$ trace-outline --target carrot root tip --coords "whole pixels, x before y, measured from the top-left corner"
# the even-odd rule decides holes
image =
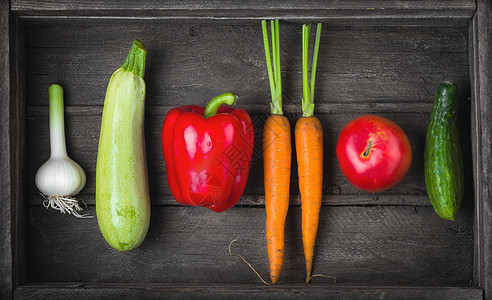
[[[229,250],[229,255],[234,256],[234,255],[240,257],[253,271],[265,285],[270,285],[275,283],[276,282],[269,283],[264,280],[261,276],[245,258],[239,254],[231,251],[231,245],[238,240],[235,239],[231,241],[228,248]]]
[[[306,277],[306,283],[310,283],[308,282],[314,277],[321,277],[333,279],[333,283],[336,284],[336,276],[331,276],[320,274],[314,274],[311,276],[308,275],[307,279]]]

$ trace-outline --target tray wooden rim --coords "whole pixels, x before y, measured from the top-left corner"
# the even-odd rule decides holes
[[[115,290],[113,296],[122,295],[132,291],[149,291],[155,296],[182,289],[183,294],[187,293],[185,286],[157,285],[144,285],[125,287],[114,285],[99,285],[85,286],[65,284],[41,285],[26,284],[22,261],[25,256],[25,236],[26,208],[23,178],[25,172],[23,131],[25,122],[24,92],[22,52],[24,24],[46,23],[63,21],[86,22],[103,22],[109,20],[128,22],[141,18],[147,21],[174,21],[179,20],[221,22],[235,21],[250,22],[265,18],[281,18],[290,22],[298,22],[302,20],[317,20],[331,22],[335,24],[386,25],[400,24],[405,25],[452,26],[443,25],[443,21],[459,24],[469,24],[470,33],[469,54],[472,103],[471,109],[475,203],[474,232],[475,248],[475,286],[467,288],[439,287],[352,287],[278,285],[275,289],[293,295],[300,291],[313,291],[319,289],[333,296],[356,292],[362,294],[367,291],[375,291],[376,295],[391,295],[420,296],[422,289],[434,295],[455,290],[464,291],[467,295],[479,298],[492,299],[492,209],[489,171],[492,166],[492,109],[491,65],[492,5],[488,0],[419,1],[396,4],[385,1],[374,1],[368,6],[366,1],[352,0],[342,7],[336,6],[338,2],[330,0],[321,1],[319,5],[325,5],[328,9],[310,8],[294,5],[295,1],[290,2],[290,6],[279,10],[269,6],[258,7],[249,1],[242,5],[231,4],[223,9],[214,9],[218,2],[213,0],[201,8],[190,7],[190,2],[177,7],[172,1],[150,1],[150,8],[138,12],[136,18],[129,15],[135,12],[138,5],[126,3],[114,6],[119,1],[93,2],[86,5],[74,6],[72,1],[61,1],[57,3],[28,0],[2,0],[0,4],[0,55],[9,59],[0,60],[0,113],[2,117],[1,150],[3,161],[0,167],[2,198],[0,209],[0,252],[4,253],[0,260],[0,298],[30,298],[29,293],[37,289],[43,296],[60,289],[72,291],[74,295],[103,295],[105,290]],[[269,290],[258,286],[241,285],[225,288],[240,293]],[[218,286],[206,287],[196,286],[189,288],[188,293],[202,289],[220,294],[224,287]]]

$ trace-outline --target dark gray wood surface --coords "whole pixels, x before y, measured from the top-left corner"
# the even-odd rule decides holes
[[[268,270],[264,237],[263,180],[261,146],[261,134],[270,99],[259,24],[201,25],[186,23],[181,25],[111,26],[28,26],[26,34],[28,105],[27,113],[29,217],[29,282],[126,282],[245,283],[259,282],[253,272],[237,257],[230,257],[227,252],[227,244],[234,239],[240,240],[234,246],[265,276]],[[416,27],[324,26],[315,97],[317,114],[324,126],[325,160],[324,205],[316,253],[316,272],[337,276],[339,284],[450,286],[473,286],[472,192],[468,193],[457,223],[444,222],[435,214],[427,199],[423,177],[423,146],[435,90],[442,80],[455,80],[460,87],[462,134],[467,161],[471,164],[468,44],[468,27]],[[65,88],[67,142],[70,156],[84,167],[88,181],[82,195],[90,205],[94,204],[96,154],[105,88],[111,74],[122,63],[132,38],[140,38],[148,47],[146,134],[153,212],[151,229],[142,247],[130,253],[119,254],[106,245],[99,232],[95,220],[78,220],[43,208],[33,180],[36,170],[49,156],[48,131],[47,87],[56,81]],[[249,182],[239,206],[219,215],[205,209],[176,206],[169,192],[160,142],[160,131],[163,118],[171,106],[192,103],[202,105],[215,95],[228,90],[239,93],[241,106],[251,112],[257,136]],[[351,186],[339,170],[335,155],[336,138],[344,125],[357,115],[375,113],[390,118],[402,127],[412,141],[413,163],[409,173],[399,185],[380,195],[360,192]],[[301,67],[299,56],[300,37],[298,24],[281,22],[281,38],[285,110],[293,125],[300,115]],[[300,282],[305,275],[299,227],[300,213],[295,162],[292,174],[292,205],[287,228],[287,255],[282,280],[283,284]],[[91,205],[88,211],[95,214]]]
[[[391,22],[405,22],[411,19],[413,23],[426,22],[439,23],[467,21],[472,17],[476,6],[475,1],[471,0],[434,1],[430,0],[412,1],[386,1],[382,0],[362,1],[357,0],[341,1],[326,0],[318,1],[297,1],[293,0],[261,1],[246,0],[218,1],[173,1],[148,0],[144,2],[120,1],[116,0],[106,1],[95,0],[87,1],[66,0],[62,1],[12,0],[12,10],[23,18],[32,19],[41,16],[45,17],[67,19],[71,18],[86,19],[94,19],[108,17],[119,19],[176,20],[190,19],[197,20],[246,20],[266,18],[278,18],[302,21],[311,19],[344,21],[349,20],[350,22],[359,21],[387,24]]]
[[[124,1],[45,1],[11,0],[11,5],[5,0],[1,1],[0,89],[2,125],[0,170],[2,189],[0,251],[8,254],[0,258],[0,298],[9,298],[15,287],[15,298],[32,299],[56,297],[83,298],[180,298],[186,295],[201,298],[307,297],[368,299],[379,298],[441,299],[492,298],[490,175],[491,151],[490,69],[491,5],[487,0],[415,1],[319,1],[315,3],[231,1],[218,3],[214,1],[147,1],[143,4]],[[89,203],[88,212],[94,214],[95,161],[105,87],[113,71],[122,63],[133,38],[140,38],[149,48],[146,77],[147,87],[146,130],[152,203],[152,219],[149,234],[140,248],[126,254],[111,249],[99,233],[96,219],[80,220],[43,208],[33,180],[36,169],[49,157],[47,87],[56,82],[65,87],[68,153],[86,169],[88,182],[80,197]],[[315,255],[315,272],[337,276],[337,285],[325,278],[314,278],[311,286],[300,285],[304,272],[300,234],[300,212],[295,161],[293,165],[291,204],[287,227],[287,255],[280,286],[265,287],[239,257],[228,255],[227,246],[234,238],[233,250],[245,256],[263,276],[268,277],[264,232],[261,143],[261,132],[270,100],[259,20],[266,17],[281,17],[282,70],[285,110],[293,125],[299,116],[301,92],[300,23],[310,19],[324,22],[315,98],[325,134],[325,178],[320,230]],[[240,94],[240,106],[248,110],[254,119],[256,137],[251,176],[239,205],[219,215],[203,208],[177,206],[168,190],[158,131],[165,113],[173,106],[192,103],[202,105],[215,95],[229,90]],[[412,143],[414,158],[410,171],[400,184],[381,195],[359,192],[348,183],[339,170],[334,153],[338,131],[354,116],[372,112],[392,119],[406,131]],[[442,80],[454,80],[460,88],[460,130],[467,168],[466,196],[456,223],[440,220],[427,200],[423,178],[423,144],[435,89]]]
[[[84,193],[93,193],[96,156],[102,106],[107,82],[126,54],[128,46],[120,46],[137,37],[146,43],[149,50],[146,72],[147,91],[147,144],[150,163],[151,185],[155,195],[169,195],[160,142],[160,131],[163,119],[170,106],[190,103],[203,105],[214,96],[224,91],[233,91],[239,95],[240,106],[250,111],[254,122],[256,139],[250,180],[245,195],[263,195],[262,172],[261,136],[264,120],[268,117],[269,90],[259,25],[212,26],[188,24],[179,26],[136,26],[124,31],[121,26],[59,27],[29,27],[27,41],[29,121],[30,147],[44,154],[29,156],[28,177],[32,179],[37,168],[49,155],[48,134],[47,87],[56,81],[65,88],[67,110],[67,130],[74,139],[68,139],[69,151],[88,173],[89,179]],[[422,179],[423,170],[422,151],[435,89],[445,79],[454,80],[461,87],[460,101],[462,105],[462,133],[465,151],[470,159],[469,124],[469,95],[467,27],[441,29],[437,27],[391,27],[325,26],[318,65],[317,87],[315,95],[317,112],[325,128],[324,141],[326,150],[325,195],[351,195],[360,193],[345,180],[339,169],[335,155],[335,147],[338,134],[346,123],[360,114],[377,113],[393,120],[405,130],[412,141],[414,156],[411,171],[399,186],[385,194],[425,195],[425,185]],[[301,81],[301,66],[298,57],[300,36],[298,26],[284,22],[281,27],[283,48],[284,98],[285,110],[293,125],[300,115]],[[292,195],[297,196],[297,176],[292,176]],[[28,180],[29,192],[34,193],[33,180]],[[104,36],[112,36],[108,43]],[[297,172],[294,164],[293,175]]]
[[[401,196],[402,202],[392,204],[404,204],[409,195],[426,196],[425,185],[422,179],[423,169],[423,151],[428,113],[385,113],[379,114],[397,122],[410,137],[412,143],[413,161],[409,173],[399,185],[381,194],[362,193],[351,185],[345,178],[339,168],[335,153],[338,134],[344,125],[360,114],[356,113],[318,114],[324,129],[324,138],[325,152],[324,195],[327,197],[356,195],[361,194],[371,198],[375,198],[389,196]],[[67,128],[73,138],[69,143],[69,152],[74,160],[78,162],[85,170],[89,179],[82,193],[91,194],[95,193],[95,174],[98,140],[102,110],[95,115],[87,115],[82,108],[75,114],[67,114]],[[153,203],[157,204],[162,202],[161,196],[170,196],[160,138],[161,123],[165,113],[161,110],[161,114],[147,114],[147,129],[146,136],[149,161],[149,168],[151,191],[154,196]],[[33,114],[29,113],[28,134],[30,140],[29,147],[37,150],[30,152],[27,171],[29,175],[28,188],[31,194],[36,194],[37,190],[34,184],[35,173],[41,164],[49,158],[49,126],[47,108]],[[267,115],[262,116],[252,115],[255,121],[254,126],[258,128],[249,180],[244,194],[248,196],[262,196],[264,192],[263,185],[263,159],[261,149],[261,130]],[[292,199],[294,202],[299,194],[296,163],[294,159],[291,180],[291,189]],[[428,199],[422,199],[419,204],[429,204]],[[292,118],[292,125],[297,120],[298,116]],[[245,204],[249,203],[247,199],[243,199]],[[463,131],[463,135],[470,133]],[[337,201],[343,201],[342,197]]]
[[[238,257],[228,255],[228,244],[237,239],[231,246],[232,251],[241,254],[264,278],[268,279],[268,262],[265,239],[265,210],[261,207],[236,207],[219,214],[204,208],[153,206],[150,227],[147,237],[139,248],[125,253],[118,252],[107,245],[99,231],[96,219],[81,220],[38,206],[29,208],[29,262],[28,266],[29,282],[133,283],[246,284],[253,283],[262,284],[251,269]],[[473,246],[472,213],[469,209],[461,211],[457,222],[447,222],[436,216],[433,207],[395,206],[325,206],[321,210],[313,273],[336,276],[337,285],[353,285],[466,286],[473,285]],[[300,227],[301,211],[298,206],[290,208],[286,224],[286,241],[284,266],[279,283],[302,283],[305,278],[305,268]],[[312,278],[313,283],[332,285],[332,280],[325,278]],[[94,215],[96,210],[92,206],[86,211]]]
[[[126,56],[129,46],[134,38],[139,38],[148,47],[148,60],[146,68],[146,81],[148,89],[146,104],[150,114],[156,105],[170,107],[185,103],[204,104],[221,91],[233,90],[240,97],[238,104],[247,105],[263,112],[268,112],[269,87],[267,77],[261,30],[258,20],[255,24],[230,26],[217,24],[203,25],[193,22],[178,24],[119,26],[31,26],[27,32],[26,57],[29,68],[29,80],[39,84],[28,89],[29,104],[39,106],[46,106],[46,86],[57,81],[65,87],[67,106],[102,105],[106,85],[113,70],[119,67]],[[460,27],[422,27],[336,26],[328,23],[323,26],[316,79],[318,84],[315,93],[316,111],[329,112],[335,110],[339,112],[358,111],[359,104],[367,112],[376,111],[387,105],[395,112],[420,112],[430,110],[435,90],[443,78],[454,80],[463,91],[462,100],[469,96],[468,63],[468,36],[467,25]],[[280,27],[282,70],[284,84],[283,99],[289,113],[299,112],[302,95],[301,52],[301,33],[298,25],[282,21]]]
[[[22,287],[16,290],[15,298],[28,300],[37,299],[41,297],[50,298],[89,299],[164,299],[181,299],[185,298],[198,299],[313,299],[352,299],[356,300],[393,299],[436,300],[440,299],[451,300],[474,299],[483,299],[483,291],[477,288],[436,287],[413,287],[401,286],[387,287],[357,286],[330,286],[313,284],[309,285],[282,285],[272,286],[250,285],[197,285],[191,286],[174,284],[138,285],[100,285],[62,285],[31,285]]]
[[[10,140],[9,132],[11,124],[10,119],[10,97],[11,93],[10,88],[10,60],[3,58],[11,56],[10,47],[10,40],[11,36],[10,29],[10,18],[9,5],[7,1],[0,1],[0,54],[2,59],[0,59],[0,99],[8,99],[8,101],[0,101],[0,110],[1,121],[0,129],[1,141],[0,146],[2,157],[0,161],[1,191],[0,195],[2,204],[6,204],[11,195],[11,163],[11,144],[6,142]],[[13,291],[12,255],[11,230],[12,226],[11,209],[10,205],[0,205],[0,251],[2,254],[0,257],[0,297],[4,298],[9,297]]]
[[[474,163],[474,188],[476,192],[475,213],[475,251],[476,275],[479,286],[485,289],[485,299],[492,299],[492,205],[491,201],[492,197],[491,183],[492,179],[490,172],[492,165],[492,132],[490,127],[486,125],[492,123],[492,61],[491,57],[492,41],[492,3],[488,0],[483,1],[479,0],[477,4],[479,9],[470,26],[470,35],[471,45],[470,49],[471,72],[473,84],[471,90],[474,101],[472,112],[472,120],[473,132],[472,141],[476,146],[473,151]]]
[[[26,237],[26,187],[23,180],[26,160],[25,139],[25,78],[25,66],[23,58],[25,48],[23,34],[23,28],[19,21],[9,12],[9,1],[0,1],[0,121],[0,179],[0,298],[5,299],[10,298],[15,287],[25,282],[24,266],[27,259],[25,255]]]

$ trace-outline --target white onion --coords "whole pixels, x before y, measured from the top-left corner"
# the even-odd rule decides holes
[[[86,181],[86,176],[84,170],[74,161],[68,157],[65,143],[64,120],[64,112],[63,89],[58,85],[50,85],[49,92],[50,134],[51,157],[38,169],[35,178],[35,182],[38,189],[45,198],[43,204],[46,208],[50,207],[54,209],[59,210],[63,213],[68,213],[80,218],[93,217],[86,215],[80,215],[78,212],[82,210],[77,201],[73,196],[79,193],[85,185]]]

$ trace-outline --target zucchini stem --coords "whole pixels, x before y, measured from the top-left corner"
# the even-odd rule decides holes
[[[123,63],[121,68],[126,71],[131,72],[142,78],[144,77],[145,71],[146,52],[147,52],[146,48],[140,40],[135,39],[132,44],[127,57]]]

